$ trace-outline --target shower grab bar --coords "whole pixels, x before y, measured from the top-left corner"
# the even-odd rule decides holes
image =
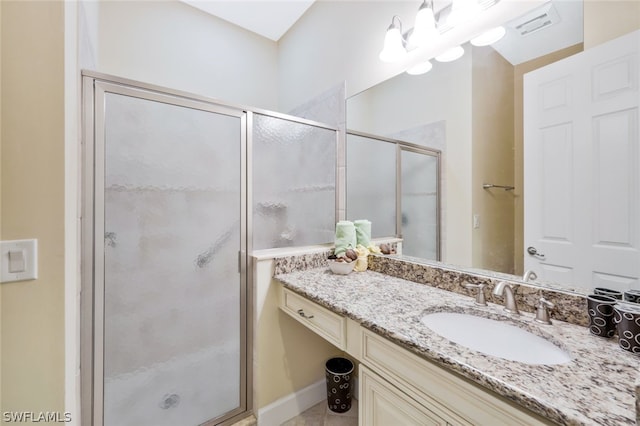
[[[506,191],[514,190],[516,188],[513,186],[498,185],[492,184],[483,184],[483,189],[496,188],[500,188],[505,190]]]

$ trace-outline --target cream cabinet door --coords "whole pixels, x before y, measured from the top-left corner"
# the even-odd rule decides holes
[[[396,426],[435,425],[447,425],[446,421],[412,399],[363,365],[360,365],[360,377],[359,426],[387,426],[392,425]]]

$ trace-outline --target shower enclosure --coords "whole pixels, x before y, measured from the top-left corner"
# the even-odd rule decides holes
[[[347,215],[349,219],[367,218],[373,222],[372,233],[373,237],[386,237],[395,236],[403,238],[402,249],[404,255],[436,260],[441,259],[440,235],[440,151],[398,140],[349,130],[346,139],[347,151],[346,155],[347,165],[346,182],[347,190]]]
[[[254,241],[252,207],[258,222],[265,216],[273,224],[262,223],[256,235],[266,247],[326,242],[335,222],[335,150],[337,135],[334,129],[264,112],[259,114],[244,108],[227,106],[201,97],[94,73],[83,73],[84,118],[83,263],[81,348],[82,424],[100,426],[225,425],[251,412],[251,314],[248,257]],[[255,158],[255,170],[250,169],[252,144],[258,152],[273,140],[273,129],[293,129],[298,136],[295,146],[286,146],[277,167],[268,170],[268,157]],[[298,205],[318,195],[323,203],[314,218],[305,218]],[[306,170],[326,170],[322,176],[302,173],[296,165],[310,156],[322,157],[323,161],[310,161]],[[249,191],[252,177],[266,182],[264,190]]]

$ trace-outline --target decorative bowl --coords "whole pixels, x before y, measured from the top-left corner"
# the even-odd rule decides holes
[[[349,274],[354,269],[356,261],[348,262],[341,262],[333,260],[329,260],[329,268],[334,274],[345,275]]]

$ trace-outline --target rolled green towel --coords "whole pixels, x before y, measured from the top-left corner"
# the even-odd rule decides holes
[[[371,240],[371,222],[368,220],[355,220],[354,223],[356,235],[357,244],[365,247],[369,247]]]
[[[356,233],[356,229],[353,222],[349,221],[340,221],[336,224],[335,241],[335,247],[334,254],[339,257],[340,257],[345,253],[347,249],[351,248],[355,248],[357,244]]]

